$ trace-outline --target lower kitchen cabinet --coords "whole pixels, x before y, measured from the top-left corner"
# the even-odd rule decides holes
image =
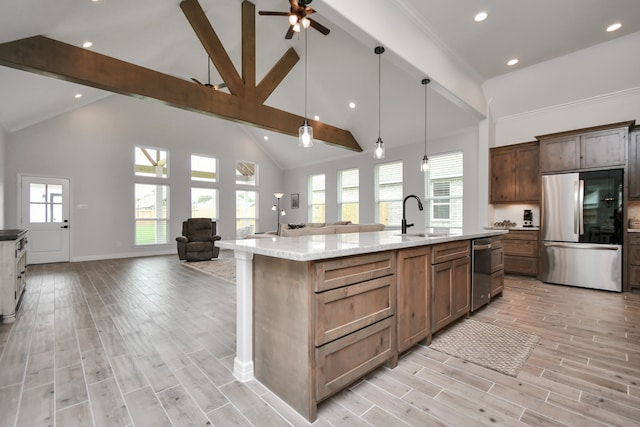
[[[390,251],[311,262],[301,262],[258,255],[254,255],[254,372],[257,379],[310,421],[316,420],[318,403],[349,385],[385,362],[394,367],[397,361],[396,314],[396,254]]]
[[[490,294],[492,298],[498,295],[503,291],[504,285],[504,242],[502,236],[491,237],[491,289]]]
[[[397,302],[397,335],[399,352],[405,351],[417,343],[426,339],[429,345],[431,336],[430,323],[430,308],[429,304],[430,286],[429,274],[431,265],[430,254],[430,247],[425,246],[408,249],[398,250],[397,263],[397,289],[398,293]]]
[[[629,283],[632,288],[640,288],[640,233],[629,233]]]
[[[511,230],[503,236],[504,254],[504,272],[510,274],[537,276],[538,272],[538,249],[539,231],[535,230]]]
[[[0,320],[4,323],[13,323],[16,319],[16,311],[23,292],[26,286],[27,264],[27,230],[3,230],[0,236]]]
[[[470,309],[471,268],[470,255],[470,241],[456,241],[432,246],[431,261],[432,259],[431,274],[431,333],[438,331],[457,319],[469,313]]]

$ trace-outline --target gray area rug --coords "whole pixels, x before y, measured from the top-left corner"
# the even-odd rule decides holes
[[[541,337],[512,329],[470,319],[464,319],[434,337],[430,348],[493,370],[514,377],[516,376],[539,341]]]
[[[234,284],[236,283],[236,267],[235,258],[231,257],[229,258],[219,258],[208,261],[184,262],[180,265],[191,268],[210,275]]]

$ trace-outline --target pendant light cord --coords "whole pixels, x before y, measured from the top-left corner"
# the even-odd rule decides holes
[[[424,136],[424,141],[425,139],[424,145],[425,157],[427,153],[427,83],[424,84],[425,90],[425,117]]]
[[[305,98],[304,115],[304,119],[306,123],[307,117],[307,64],[308,50],[307,35],[307,31],[305,28],[305,74]]]
[[[379,134],[379,138],[380,140],[381,132],[381,55],[382,52],[378,54],[379,62],[379,66],[378,93],[379,115],[378,126]]]

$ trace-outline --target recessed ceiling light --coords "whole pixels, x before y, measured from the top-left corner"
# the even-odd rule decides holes
[[[354,102],[351,102],[350,101],[349,106],[351,109],[355,109],[356,105]]]
[[[320,119],[321,118],[317,115],[315,115],[314,118],[314,120],[319,121]]]
[[[87,41],[83,43],[83,47],[86,48],[88,48],[92,46],[94,44],[90,41]]]
[[[606,31],[608,32],[612,32],[617,30],[621,28],[622,26],[622,24],[620,23],[615,23],[607,27]]]
[[[520,61],[516,58],[514,58],[510,60],[507,63],[507,65],[511,66],[515,65]]]
[[[264,137],[263,137],[265,141],[268,141],[269,139],[269,137],[265,135]]]
[[[482,11],[475,15],[474,20],[477,22],[481,22],[485,20],[488,16],[488,13],[484,11]]]
[[[75,98],[78,99],[82,97],[82,94],[81,93],[77,93],[76,95],[75,93]]]

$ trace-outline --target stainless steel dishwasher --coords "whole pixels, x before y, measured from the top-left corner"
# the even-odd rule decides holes
[[[471,311],[476,310],[489,302],[491,291],[491,238],[484,238],[482,239],[476,239],[472,241],[472,270],[471,295]]]

